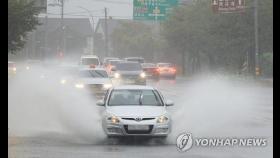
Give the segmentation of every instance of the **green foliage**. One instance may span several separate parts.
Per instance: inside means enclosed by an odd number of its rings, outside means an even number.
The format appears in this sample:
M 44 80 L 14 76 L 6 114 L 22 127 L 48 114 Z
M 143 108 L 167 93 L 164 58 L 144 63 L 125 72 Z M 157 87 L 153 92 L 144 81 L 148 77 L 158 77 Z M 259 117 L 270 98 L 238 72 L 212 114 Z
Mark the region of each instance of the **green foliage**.
M 115 29 L 112 33 L 111 37 L 112 41 L 112 45 L 114 52 L 115 55 L 124 56 L 131 56 L 139 54 L 141 54 L 143 57 L 148 56 L 153 52 L 154 39 L 152 37 L 152 32 L 150 27 L 142 23 L 138 22 L 123 22 L 119 28 Z
M 36 28 L 34 27 L 39 24 L 38 20 L 36 17 L 39 13 L 40 10 L 38 8 L 34 7 L 34 2 L 27 3 L 26 1 L 22 0 L 8 0 L 8 53 L 14 53 L 24 47 L 25 42 L 26 40 L 27 32 L 31 31 Z
M 182 61 L 182 64 L 188 64 L 195 59 L 198 61 L 202 57 L 208 58 L 210 68 L 223 68 L 229 70 L 237 71 L 245 60 L 246 56 L 246 52 L 254 51 L 254 27 L 253 0 L 247 0 L 246 4 L 248 8 L 242 13 L 229 13 L 231 14 L 214 13 L 211 8 L 211 1 L 197 0 L 189 4 L 175 9 L 168 20 L 163 25 L 163 29 L 162 33 L 171 47 L 178 53 L 182 53 L 188 57 L 188 61 Z M 273 29 L 272 24 L 272 0 L 259 0 L 259 34 L 260 52 L 268 51 L 272 50 Z M 195 65 L 189 65 L 190 69 Z

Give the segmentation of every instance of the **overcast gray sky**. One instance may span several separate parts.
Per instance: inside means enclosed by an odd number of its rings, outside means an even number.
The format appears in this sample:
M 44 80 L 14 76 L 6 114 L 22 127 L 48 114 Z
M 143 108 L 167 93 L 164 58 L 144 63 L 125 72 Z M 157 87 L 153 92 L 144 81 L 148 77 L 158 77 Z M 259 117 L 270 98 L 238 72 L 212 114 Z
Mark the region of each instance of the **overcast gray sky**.
M 133 0 L 64 0 L 65 2 L 64 8 L 65 18 L 73 17 L 78 18 L 89 18 L 89 13 L 84 9 L 81 8 L 85 8 L 89 10 L 90 10 L 96 24 L 99 18 L 104 18 L 104 7 L 108 8 L 108 16 L 112 16 L 114 18 L 128 19 L 132 19 L 133 13 Z M 47 10 L 48 14 L 48 17 L 60 17 L 61 9 L 59 6 L 48 6 Z M 49 4 L 54 2 L 56 0 L 47 0 Z

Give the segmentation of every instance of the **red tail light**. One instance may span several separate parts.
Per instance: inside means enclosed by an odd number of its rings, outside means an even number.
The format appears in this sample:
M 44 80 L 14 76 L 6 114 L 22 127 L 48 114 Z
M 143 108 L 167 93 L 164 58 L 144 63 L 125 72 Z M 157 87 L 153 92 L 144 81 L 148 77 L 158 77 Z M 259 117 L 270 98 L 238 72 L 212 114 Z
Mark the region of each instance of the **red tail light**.
M 157 68 L 156 71 L 159 72 L 160 72 L 160 68 Z
M 176 72 L 176 67 L 175 69 L 174 67 L 170 69 L 172 72 Z

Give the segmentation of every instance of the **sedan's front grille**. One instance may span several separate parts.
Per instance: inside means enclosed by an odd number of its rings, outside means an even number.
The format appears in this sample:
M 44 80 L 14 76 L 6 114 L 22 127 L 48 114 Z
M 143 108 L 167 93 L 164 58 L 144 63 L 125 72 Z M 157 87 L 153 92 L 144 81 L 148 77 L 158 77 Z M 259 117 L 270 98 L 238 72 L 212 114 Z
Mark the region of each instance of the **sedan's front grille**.
M 125 76 L 123 73 L 122 78 L 131 79 L 135 79 L 139 78 L 139 75 L 129 75 L 125 74 Z
M 128 120 L 137 120 L 138 122 L 137 118 L 124 117 L 121 119 Z M 143 118 L 139 121 L 150 120 L 154 120 L 156 118 Z
M 150 134 L 153 128 L 153 125 L 149 125 L 149 129 L 147 130 L 128 130 L 128 125 L 124 125 L 124 128 L 127 134 Z

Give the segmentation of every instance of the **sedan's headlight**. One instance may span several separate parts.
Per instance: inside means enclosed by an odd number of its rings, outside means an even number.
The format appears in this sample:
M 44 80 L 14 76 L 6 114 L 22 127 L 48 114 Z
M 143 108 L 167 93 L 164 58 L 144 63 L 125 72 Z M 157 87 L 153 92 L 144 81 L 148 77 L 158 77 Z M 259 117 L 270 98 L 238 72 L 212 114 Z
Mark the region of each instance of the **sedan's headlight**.
M 143 71 L 140 75 L 141 78 L 145 78 L 146 76 L 146 75 Z
M 159 117 L 158 116 L 157 123 L 164 123 L 168 121 L 168 118 L 166 116 L 163 115 Z
M 28 66 L 26 66 L 26 70 L 29 70 L 31 68 Z
M 120 78 L 120 74 L 119 73 L 115 73 L 114 76 L 116 78 Z
M 16 67 L 15 66 L 12 70 L 15 72 L 16 71 Z
M 111 123 L 116 124 L 120 122 L 120 120 L 115 116 L 111 116 L 106 119 Z
M 108 89 L 112 87 L 112 84 L 104 84 L 103 87 L 104 89 Z
M 84 88 L 84 84 L 80 83 L 74 85 L 76 86 L 74 87 L 79 88 Z

